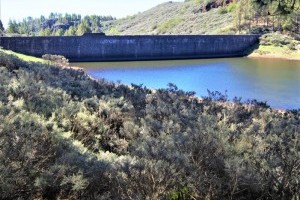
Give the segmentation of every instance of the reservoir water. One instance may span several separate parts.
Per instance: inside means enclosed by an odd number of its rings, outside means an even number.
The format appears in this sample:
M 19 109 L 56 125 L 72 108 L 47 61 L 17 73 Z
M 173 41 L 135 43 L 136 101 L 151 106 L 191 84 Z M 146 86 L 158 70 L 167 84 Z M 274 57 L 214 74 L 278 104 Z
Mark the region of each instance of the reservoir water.
M 103 78 L 114 82 L 119 81 L 125 84 L 142 84 L 148 88 L 167 88 L 168 83 L 174 83 L 180 89 L 187 91 L 195 91 L 197 96 L 207 96 L 207 90 L 214 91 L 219 91 L 223 93 L 227 90 L 227 94 L 229 98 L 240 97 L 245 101 L 248 99 L 256 99 L 260 101 L 265 101 L 274 108 L 287 109 L 300 109 L 300 61 L 273 59 L 239 58 L 231 58 L 229 59 L 212 59 L 190 60 L 157 61 L 127 62 L 109 62 L 87 63 L 75 63 L 74 65 L 84 68 L 87 73 L 95 78 Z

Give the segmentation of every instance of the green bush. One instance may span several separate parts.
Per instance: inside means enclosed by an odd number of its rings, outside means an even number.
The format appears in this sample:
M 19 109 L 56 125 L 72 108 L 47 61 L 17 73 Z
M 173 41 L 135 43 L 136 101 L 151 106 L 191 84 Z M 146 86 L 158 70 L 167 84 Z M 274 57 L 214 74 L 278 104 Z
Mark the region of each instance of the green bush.
M 294 27 L 294 25 L 291 17 L 290 17 L 286 20 L 285 20 L 282 26 L 283 30 L 288 31 L 292 31 Z
M 266 34 L 260 37 L 260 44 L 268 46 L 272 45 L 275 46 L 284 46 L 288 45 L 290 46 L 295 45 L 300 42 L 296 41 L 291 37 L 281 34 L 273 33 L 269 33 L 271 34 Z
M 230 3 L 227 7 L 227 11 L 230 12 L 234 12 L 237 8 L 237 3 Z
M 227 7 L 221 7 L 220 9 L 219 7 L 218 13 L 220 14 L 224 14 L 228 13 Z
M 176 26 L 181 23 L 182 19 L 180 17 L 176 17 L 176 18 L 171 19 L 160 24 L 159 24 L 157 28 L 160 33 L 166 33 Z

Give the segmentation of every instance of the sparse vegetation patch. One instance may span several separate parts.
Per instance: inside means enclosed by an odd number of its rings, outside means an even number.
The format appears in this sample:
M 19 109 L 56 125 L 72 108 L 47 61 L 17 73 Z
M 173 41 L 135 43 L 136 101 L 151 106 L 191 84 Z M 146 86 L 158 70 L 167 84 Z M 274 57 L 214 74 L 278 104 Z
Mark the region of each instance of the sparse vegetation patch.
M 171 19 L 158 25 L 158 30 L 159 32 L 164 34 L 165 33 L 169 32 L 175 27 L 181 23 L 182 19 L 179 17 L 175 17 L 177 18 Z

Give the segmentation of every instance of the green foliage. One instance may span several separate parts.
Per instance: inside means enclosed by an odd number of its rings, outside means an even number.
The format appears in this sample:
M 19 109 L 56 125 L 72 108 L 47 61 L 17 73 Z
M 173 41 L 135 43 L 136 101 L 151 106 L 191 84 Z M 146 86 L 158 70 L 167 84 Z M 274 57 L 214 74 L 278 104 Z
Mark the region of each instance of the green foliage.
M 169 88 L 153 91 L 139 85 L 127 86 L 108 82 L 104 80 L 93 80 L 82 71 L 50 63 L 29 63 L 0 50 L 0 191 L 0 199 L 179 199 L 299 199 L 300 164 L 299 123 L 300 110 L 286 111 L 274 110 L 263 102 L 252 101 L 242 102 L 238 99 L 228 103 L 226 94 L 208 91 L 208 96 L 201 100 L 194 96 L 194 92 L 184 92 L 173 84 L 169 84 Z
M 295 0 L 255 0 L 254 3 L 259 7 L 267 7 L 271 12 L 276 13 L 282 15 L 291 14 L 293 11 L 298 10 L 299 10 L 299 1 Z
M 44 60 L 40 58 L 35 57 L 22 54 L 7 50 L 1 49 L 0 50 L 1 52 L 12 56 L 13 57 L 18 57 L 18 58 L 28 62 L 43 62 Z M 7 59 L 7 57 L 5 58 L 4 56 L 3 59 Z
M 219 8 L 218 13 L 221 14 L 230 13 L 236 11 L 237 7 L 238 7 L 238 3 L 231 3 L 226 6 L 221 6 L 223 7 Z
M 55 36 L 63 36 L 64 34 L 64 30 L 63 29 L 59 29 L 55 32 Z
M 76 35 L 80 35 L 78 36 L 85 34 L 86 33 L 90 33 L 91 31 L 88 25 L 88 23 L 82 22 L 84 23 L 80 23 L 78 26 L 76 33 Z
M 14 20 L 15 21 L 9 20 L 8 27 L 6 31 L 8 32 L 6 33 L 18 33 L 18 31 L 17 22 Z
M 107 34 L 112 35 L 120 35 L 120 33 L 118 29 L 114 27 L 113 27 L 109 29 L 107 33 Z
M 74 26 L 71 26 L 67 31 L 66 29 L 65 36 L 72 36 L 76 35 L 76 30 Z
M 0 32 L 4 31 L 4 27 L 2 21 L 0 19 Z
M 182 21 L 183 20 L 179 17 L 177 17 L 172 19 L 171 19 L 162 23 L 158 25 L 158 29 L 160 33 L 164 33 L 168 32 L 173 28 L 180 24 Z
M 39 34 L 41 36 L 51 36 L 52 33 L 50 28 L 46 28 L 46 29 L 41 30 Z
M 47 19 L 44 15 L 39 18 L 28 17 L 19 22 L 14 20 L 10 20 L 8 25 L 7 32 L 11 34 L 19 34 L 31 36 L 37 35 L 44 36 L 60 36 L 65 35 L 69 36 L 74 35 L 81 35 L 85 33 L 93 32 L 96 33 L 101 32 L 102 23 L 106 21 L 110 21 L 116 19 L 110 16 L 102 16 L 94 15 L 86 16 L 82 19 L 81 15 L 73 14 L 69 14 L 67 13 L 64 15 L 56 13 L 51 13 Z
M 177 190 L 173 190 L 175 191 L 171 192 L 167 198 L 167 199 L 174 200 L 186 200 L 189 193 L 188 188 L 189 187 L 182 187 L 184 188 Z
M 257 0 L 253 1 L 249 0 L 241 0 L 238 4 L 242 5 L 237 7 L 237 10 L 235 18 L 236 22 L 236 26 L 239 32 L 252 33 L 260 34 L 279 31 L 281 32 L 285 31 L 289 34 L 298 35 L 300 30 L 300 23 L 298 19 L 300 12 L 300 2 L 297 0 Z
M 267 46 L 278 46 L 282 47 L 287 45 L 290 46 L 295 46 L 300 43 L 300 42 L 295 40 L 291 37 L 284 35 L 276 33 L 271 33 L 273 34 L 267 34 L 263 35 L 260 39 L 260 44 Z
M 227 7 L 227 11 L 230 12 L 234 12 L 235 11 L 237 7 L 237 3 L 230 3 Z
M 282 26 L 283 30 L 290 31 L 294 30 L 293 29 L 294 25 L 292 18 L 293 17 L 289 17 L 283 22 Z
M 226 7 L 221 7 L 218 11 L 219 14 L 224 14 L 228 12 L 228 11 Z

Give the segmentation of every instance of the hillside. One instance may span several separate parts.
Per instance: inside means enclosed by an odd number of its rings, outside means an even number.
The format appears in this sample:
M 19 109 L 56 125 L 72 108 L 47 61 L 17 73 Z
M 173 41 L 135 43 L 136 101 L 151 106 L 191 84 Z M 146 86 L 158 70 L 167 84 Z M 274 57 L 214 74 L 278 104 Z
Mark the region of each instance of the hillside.
M 48 36 L 61 36 L 82 35 L 85 33 L 97 33 L 104 32 L 108 35 L 112 35 L 173 34 L 264 34 L 269 33 L 278 32 L 300 39 L 300 1 L 296 0 L 259 0 L 255 1 L 249 0 L 185 0 L 185 2 L 175 2 L 171 1 L 161 4 L 146 11 L 126 18 L 116 20 L 114 17 L 109 16 L 93 15 L 81 17 L 81 14 L 67 14 L 51 13 L 48 17 L 42 16 L 39 18 L 28 17 L 19 22 L 11 20 L 5 33 L 11 35 Z
M 151 34 L 247 34 L 251 33 L 256 34 L 263 34 L 277 32 L 293 36 L 295 38 L 300 38 L 300 1 L 296 0 L 259 0 L 255 1 L 249 0 L 185 0 L 185 2 L 174 2 L 170 1 L 159 5 L 147 11 L 126 18 L 108 22 L 104 22 L 104 31 L 108 34 L 132 35 Z
M 147 34 L 215 34 L 230 33 L 233 26 L 233 16 L 232 12 L 220 13 L 220 8 L 214 8 L 206 12 L 201 12 L 201 6 L 194 1 L 187 2 L 169 2 L 161 4 L 147 11 L 122 19 L 103 24 L 106 28 L 106 34 L 134 35 Z
M 300 16 L 299 3 L 295 2 L 297 5 L 294 10 L 290 10 L 290 4 L 282 1 L 283 5 L 285 6 L 284 11 L 279 12 L 276 6 L 277 0 L 269 2 L 261 6 L 256 5 L 253 1 L 245 0 L 236 1 L 212 0 L 187 0 L 184 2 L 174 2 L 170 1 L 159 5 L 146 11 L 126 18 L 103 23 L 103 31 L 108 35 L 155 35 L 160 34 L 173 35 L 206 34 L 259 34 L 264 35 L 258 48 L 249 56 L 254 57 L 261 57 L 276 58 L 300 60 L 300 49 L 299 40 L 300 20 L 298 20 Z
M 67 66 L 58 65 L 17 54 L 19 59 L 13 53 L 0 50 L 0 191 L 0 199 L 168 199 L 172 200 L 197 199 L 299 199 L 300 163 L 300 146 L 299 142 L 300 118 L 300 110 L 286 111 L 273 110 L 263 102 L 251 101 L 243 103 L 235 98 L 234 103 L 228 102 L 226 96 L 216 92 L 210 92 L 208 96 L 201 100 L 194 96 L 194 92 L 184 92 L 171 83 L 168 89 L 151 90 L 138 85 L 127 86 L 102 80 L 93 80 L 81 70 L 75 70 Z M 22 59 L 34 61 L 28 62 Z

